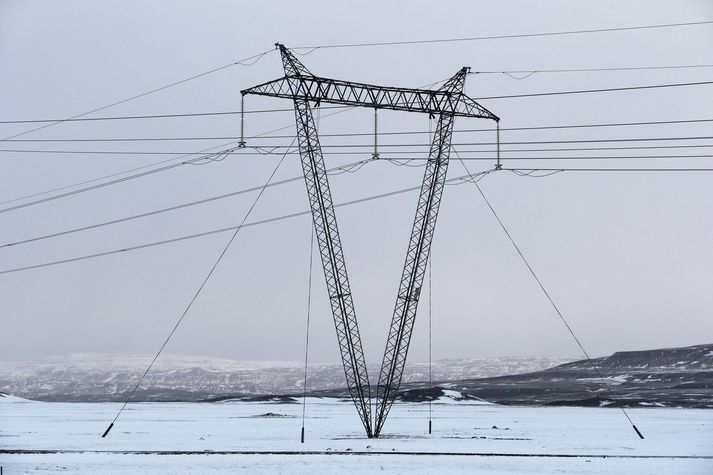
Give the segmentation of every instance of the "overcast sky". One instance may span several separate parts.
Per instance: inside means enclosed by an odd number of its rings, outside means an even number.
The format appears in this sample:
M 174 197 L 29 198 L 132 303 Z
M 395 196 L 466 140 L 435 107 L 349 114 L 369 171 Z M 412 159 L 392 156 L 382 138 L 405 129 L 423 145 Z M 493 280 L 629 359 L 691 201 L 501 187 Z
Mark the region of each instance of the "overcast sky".
M 276 41 L 295 46 L 502 35 L 712 20 L 713 6 L 709 1 L 563 2 L 359 2 L 345 9 L 332 2 L 90 2 L 1 1 L 0 13 L 0 120 L 64 118 L 272 49 Z M 542 178 L 521 177 L 503 170 L 479 182 L 586 348 L 595 355 L 627 350 L 713 342 L 713 173 L 561 173 Z M 231 235 L 225 233 L 163 246 L 0 276 L 1 359 L 12 360 L 78 352 L 151 353 L 159 347 Z M 471 184 L 446 187 L 433 246 L 433 358 L 580 354 L 576 346 Z M 713 24 L 677 28 L 401 46 L 305 50 L 300 58 L 314 74 L 379 84 L 417 87 L 445 79 L 465 65 L 477 71 L 568 69 L 713 64 Z M 242 230 L 167 349 L 170 353 L 254 360 L 298 360 L 303 356 L 311 219 L 304 216 Z M 264 183 L 280 157 L 235 154 L 220 163 L 182 167 L 75 196 L 0 214 L 1 244 L 184 203 Z M 412 193 L 336 209 L 367 361 L 375 364 L 381 359 L 417 198 Z M 502 128 L 713 118 L 712 85 L 608 93 L 482 100 L 482 104 L 502 118 Z M 109 250 L 238 224 L 255 198 L 254 193 L 82 233 L 0 249 L 0 270 Z M 250 67 L 236 66 L 97 113 L 89 117 L 229 111 L 239 110 L 240 90 L 282 76 L 280 57 L 272 51 Z M 2 168 L 1 202 L 172 158 L 168 155 L 109 155 L 0 152 Z M 713 68 L 604 72 L 537 73 L 520 80 L 501 74 L 470 75 L 465 92 L 476 97 L 712 80 Z M 225 137 L 239 134 L 239 117 L 226 116 L 63 123 L 18 138 L 27 139 Z M 615 156 L 709 154 L 710 148 L 646 149 L 513 153 L 514 148 L 704 145 L 712 140 L 502 146 L 505 167 L 712 167 L 711 159 L 524 161 L 513 157 Z M 502 142 L 712 136 L 710 122 L 683 124 L 502 132 Z M 424 170 L 379 162 L 330 179 L 336 203 L 419 184 Z M 230 140 L 165 142 L 5 142 L 3 149 L 195 152 Z M 316 261 L 310 359 L 336 362 L 338 351 L 321 268 Z M 308 209 L 303 181 L 267 190 L 250 218 L 257 220 Z M 319 122 L 322 134 L 371 132 L 373 111 L 355 110 L 329 117 L 325 109 Z M 248 136 L 291 125 L 281 134 L 294 134 L 293 113 L 249 114 L 245 130 Z M 381 131 L 429 131 L 427 116 L 385 111 L 379 115 Z M 427 314 L 423 296 L 409 359 L 426 360 Z M 493 168 L 493 147 L 456 145 L 464 156 L 488 159 L 468 162 L 473 172 Z M 289 101 L 248 96 L 246 109 L 290 108 Z M 493 142 L 494 132 L 456 133 L 454 143 Z M 301 175 L 299 159 L 292 154 L 278 171 L 276 180 Z M 328 167 L 371 157 L 369 153 L 331 156 L 325 148 Z M 382 144 L 428 143 L 425 135 L 380 137 Z M 38 124 L 0 124 L 0 138 L 23 132 Z M 455 129 L 493 128 L 489 121 L 458 118 Z M 367 137 L 324 138 L 323 144 L 372 142 Z M 248 143 L 288 145 L 291 139 L 262 139 Z M 465 173 L 459 161 L 451 161 L 450 178 Z

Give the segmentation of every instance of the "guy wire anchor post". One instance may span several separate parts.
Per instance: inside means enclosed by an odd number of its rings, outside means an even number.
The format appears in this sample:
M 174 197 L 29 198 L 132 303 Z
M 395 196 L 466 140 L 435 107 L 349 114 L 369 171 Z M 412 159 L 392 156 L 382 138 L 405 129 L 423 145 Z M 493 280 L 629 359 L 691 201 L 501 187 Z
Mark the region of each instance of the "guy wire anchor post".
M 244 138 L 244 106 L 245 98 L 244 100 L 245 95 L 241 93 L 241 99 L 240 122 L 240 139 L 238 143 L 238 148 L 245 148 L 246 144 Z
M 500 134 L 499 119 L 496 119 L 496 161 L 495 170 L 501 170 L 502 166 L 500 160 Z

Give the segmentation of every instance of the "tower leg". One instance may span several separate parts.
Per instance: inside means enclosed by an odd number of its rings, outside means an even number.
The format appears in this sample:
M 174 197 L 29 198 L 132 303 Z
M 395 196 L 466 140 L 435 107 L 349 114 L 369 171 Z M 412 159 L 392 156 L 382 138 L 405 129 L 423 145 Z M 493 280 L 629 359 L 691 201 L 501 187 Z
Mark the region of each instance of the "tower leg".
M 439 120 L 427 163 L 398 292 L 377 387 L 377 401 L 374 426 L 374 435 L 378 437 L 400 386 L 414 324 L 418 302 L 428 259 L 439 207 L 445 182 L 448 164 L 454 117 L 449 115 L 440 115 Z
M 348 389 L 356 407 L 368 437 L 372 437 L 370 389 L 367 371 L 340 238 L 325 166 L 317 132 L 309 103 L 305 100 L 294 100 L 300 156 L 316 235 L 323 267 L 342 360 Z

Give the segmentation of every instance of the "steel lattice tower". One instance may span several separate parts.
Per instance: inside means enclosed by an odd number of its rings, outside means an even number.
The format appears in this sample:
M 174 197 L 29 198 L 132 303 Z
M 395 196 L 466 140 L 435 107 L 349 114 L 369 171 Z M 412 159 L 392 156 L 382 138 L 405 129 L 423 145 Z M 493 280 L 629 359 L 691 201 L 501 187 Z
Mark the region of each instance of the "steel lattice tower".
M 285 77 L 241 91 L 242 96 L 249 94 L 292 99 L 294 103 L 300 156 L 308 194 L 348 389 L 357 409 L 368 437 L 378 437 L 400 386 L 416 314 L 420 292 L 428 259 L 447 171 L 454 120 L 456 116 L 491 119 L 497 122 L 499 118 L 462 92 L 468 68 L 463 68 L 440 88 L 435 90 L 387 87 L 337 80 L 315 76 L 283 45 L 277 44 L 282 59 Z M 340 104 L 373 108 L 426 113 L 439 119 L 427 162 L 378 382 L 375 413 L 372 425 L 371 391 L 353 302 L 326 170 L 310 102 Z

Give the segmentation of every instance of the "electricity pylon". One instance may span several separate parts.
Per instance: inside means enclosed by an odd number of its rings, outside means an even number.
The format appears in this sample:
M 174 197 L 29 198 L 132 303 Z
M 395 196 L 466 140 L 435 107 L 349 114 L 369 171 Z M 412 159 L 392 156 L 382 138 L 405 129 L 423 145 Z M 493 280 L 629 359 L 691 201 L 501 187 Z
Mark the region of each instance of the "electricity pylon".
M 463 68 L 437 90 L 388 87 L 331 79 L 315 76 L 283 45 L 278 43 L 285 73 L 284 77 L 241 91 L 242 96 L 249 94 L 292 99 L 294 103 L 300 156 L 307 189 L 348 388 L 368 437 L 378 437 L 400 386 L 418 304 L 419 297 L 447 172 L 454 117 L 467 117 L 491 119 L 497 122 L 499 118 L 462 92 L 468 68 Z M 371 391 L 354 307 L 325 165 L 311 109 L 310 102 L 339 104 L 373 108 L 426 113 L 439 119 L 427 163 L 396 301 L 377 387 L 376 411 L 372 425 Z

